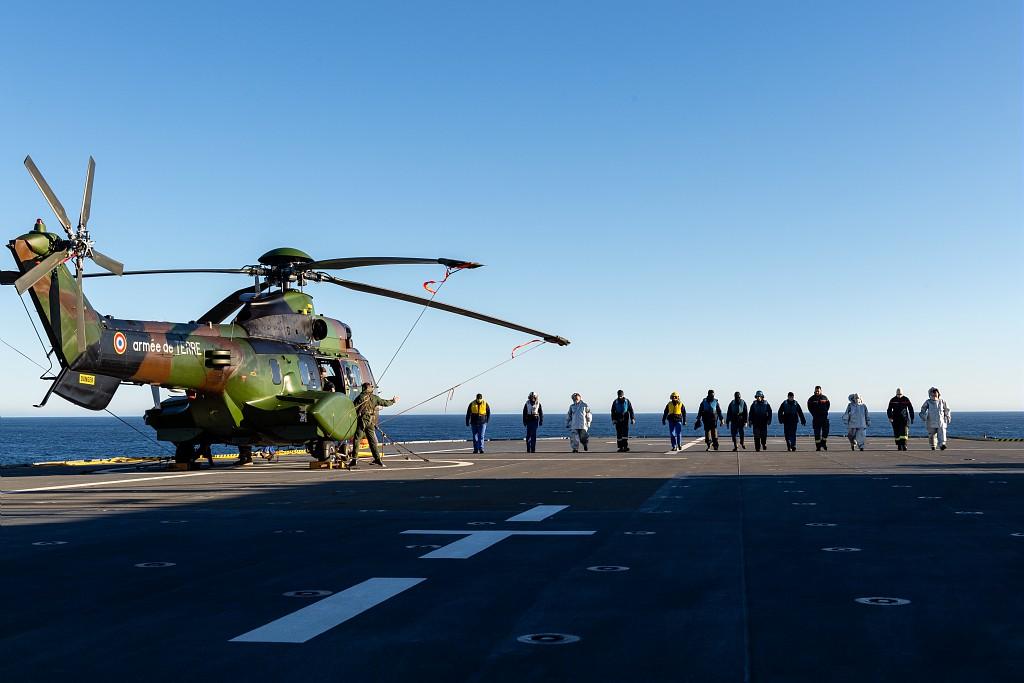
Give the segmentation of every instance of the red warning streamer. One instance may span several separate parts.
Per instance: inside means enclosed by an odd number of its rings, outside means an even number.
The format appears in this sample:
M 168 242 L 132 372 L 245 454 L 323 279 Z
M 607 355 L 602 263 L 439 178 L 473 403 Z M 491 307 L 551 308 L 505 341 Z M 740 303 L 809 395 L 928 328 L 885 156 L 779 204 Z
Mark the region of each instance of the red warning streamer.
M 436 295 L 437 291 L 449 278 L 453 274 L 463 269 L 465 266 L 457 266 L 455 267 L 446 267 L 446 271 L 445 275 L 441 281 L 430 280 L 423 283 L 423 288 L 433 295 Z M 436 289 L 429 286 L 434 284 L 438 285 Z
M 516 351 L 522 348 L 538 343 L 543 343 L 544 339 L 534 339 L 525 343 L 515 346 L 512 350 L 511 354 L 511 358 L 515 358 Z

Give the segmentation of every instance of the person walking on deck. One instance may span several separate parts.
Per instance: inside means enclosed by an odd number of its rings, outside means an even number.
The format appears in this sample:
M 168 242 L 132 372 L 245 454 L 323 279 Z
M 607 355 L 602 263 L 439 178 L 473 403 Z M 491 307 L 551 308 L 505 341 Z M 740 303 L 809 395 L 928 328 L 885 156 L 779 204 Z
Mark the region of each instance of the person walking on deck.
M 797 422 L 806 426 L 806 421 L 802 410 L 798 402 L 794 400 L 794 392 L 788 392 L 786 401 L 781 404 L 778 410 L 778 420 L 783 426 L 788 451 L 797 451 L 796 442 Z
M 670 399 L 663 412 L 662 421 L 663 425 L 668 424 L 672 451 L 682 450 L 682 425 L 686 423 L 686 412 L 685 405 L 681 402 L 679 392 L 672 392 Z
M 523 423 L 526 429 L 526 451 L 535 453 L 538 429 L 543 425 L 543 410 L 536 393 L 531 392 L 528 397 L 523 409 Z
M 712 445 L 715 451 L 719 449 L 718 432 L 718 426 L 724 425 L 724 419 L 719 403 L 715 398 L 713 390 L 709 390 L 706 398 L 701 401 L 698 410 L 698 415 L 694 427 L 695 431 L 703 425 L 705 435 L 706 451 L 711 451 Z
M 755 445 L 755 451 L 767 450 L 766 442 L 768 426 L 771 424 L 773 416 L 773 409 L 765 399 L 764 393 L 760 390 L 756 390 L 754 403 L 749 407 L 749 418 L 752 428 Z
M 909 426 L 914 422 L 914 411 L 911 400 L 904 395 L 901 388 L 897 388 L 895 396 L 891 398 L 887 410 L 887 416 L 892 426 L 894 439 L 899 451 L 906 451 L 909 438 Z
M 588 451 L 589 431 L 593 417 L 590 408 L 582 399 L 580 393 L 574 393 L 571 397 L 573 401 L 568 410 L 566 418 L 566 428 L 570 430 L 570 443 L 573 453 L 578 453 L 581 445 L 584 451 Z
M 739 441 L 739 447 L 745 449 L 744 436 L 744 432 L 748 419 L 748 407 L 745 401 L 741 399 L 741 393 L 737 390 L 734 394 L 734 400 L 728 405 L 726 416 L 726 422 L 730 427 L 731 437 L 734 445 L 733 450 L 734 452 L 738 450 L 737 441 L 737 436 Z
M 812 417 L 812 425 L 815 441 L 816 451 L 827 450 L 827 439 L 829 435 L 829 422 L 828 413 L 830 406 L 830 401 L 822 392 L 821 386 L 816 386 L 813 395 L 807 399 L 807 408 Z
M 487 402 L 483 399 L 483 395 L 478 393 L 475 400 L 468 405 L 466 415 L 466 425 L 471 428 L 473 439 L 474 454 L 479 453 L 484 453 L 484 444 L 487 425 L 491 415 L 491 411 Z
M 940 450 L 946 450 L 946 431 L 951 419 L 951 414 L 949 408 L 936 387 L 931 387 L 928 392 L 929 398 L 921 407 L 920 416 L 925 425 L 928 435 L 931 450 L 935 450 L 937 444 Z
M 847 437 L 850 443 L 851 450 L 858 446 L 860 451 L 864 451 L 866 430 L 870 423 L 870 418 L 867 407 L 863 403 L 859 394 L 854 393 L 849 395 L 849 403 L 843 416 L 843 420 L 847 427 Z
M 635 416 L 633 408 L 629 399 L 625 397 L 624 391 L 620 389 L 617 393 L 617 397 L 613 402 L 611 409 L 611 418 L 616 430 L 617 448 L 618 452 L 629 452 L 628 444 L 629 428 L 631 424 L 635 424 Z

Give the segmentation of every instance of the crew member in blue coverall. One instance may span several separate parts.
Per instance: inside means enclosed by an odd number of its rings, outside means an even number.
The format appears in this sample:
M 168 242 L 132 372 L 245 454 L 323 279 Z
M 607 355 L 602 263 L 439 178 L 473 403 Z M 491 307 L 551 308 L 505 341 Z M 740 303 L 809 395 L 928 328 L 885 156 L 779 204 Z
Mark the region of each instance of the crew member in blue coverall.
M 746 403 L 741 397 L 741 393 L 737 390 L 734 394 L 734 399 L 729 405 L 727 409 L 726 422 L 730 425 L 731 436 L 734 446 L 733 451 L 738 451 L 737 440 L 738 437 L 739 446 L 745 449 L 744 436 L 745 427 L 748 420 L 748 408 Z
M 788 451 L 796 451 L 796 442 L 797 422 L 806 425 L 806 421 L 802 410 L 798 402 L 794 400 L 794 393 L 790 391 L 787 395 L 787 400 L 782 403 L 778 410 L 778 420 L 783 425 Z
M 635 416 L 633 408 L 629 399 L 624 396 L 624 391 L 620 389 L 617 393 L 617 397 L 613 402 L 611 409 L 611 419 L 615 426 L 618 452 L 629 452 L 628 442 L 629 428 L 630 424 L 635 424 Z
M 716 452 L 719 447 L 718 434 L 717 427 L 724 424 L 724 418 L 718 401 L 715 399 L 713 390 L 709 390 L 706 398 L 701 401 L 698 410 L 698 416 L 693 429 L 698 429 L 703 423 L 705 435 L 706 451 L 711 451 L 712 445 Z
M 523 423 L 526 428 L 526 451 L 536 453 L 536 448 L 537 434 L 539 427 L 543 425 L 543 410 L 536 393 L 531 392 L 528 397 L 523 409 Z

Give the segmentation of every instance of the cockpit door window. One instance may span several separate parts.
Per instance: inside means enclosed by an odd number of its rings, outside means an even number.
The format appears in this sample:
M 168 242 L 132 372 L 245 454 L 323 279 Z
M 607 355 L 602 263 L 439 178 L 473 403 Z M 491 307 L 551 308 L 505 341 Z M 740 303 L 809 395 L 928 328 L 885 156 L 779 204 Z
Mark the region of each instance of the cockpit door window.
M 346 389 L 349 396 L 354 398 L 360 391 L 363 380 L 361 370 L 357 362 L 346 361 L 342 362 L 345 377 Z

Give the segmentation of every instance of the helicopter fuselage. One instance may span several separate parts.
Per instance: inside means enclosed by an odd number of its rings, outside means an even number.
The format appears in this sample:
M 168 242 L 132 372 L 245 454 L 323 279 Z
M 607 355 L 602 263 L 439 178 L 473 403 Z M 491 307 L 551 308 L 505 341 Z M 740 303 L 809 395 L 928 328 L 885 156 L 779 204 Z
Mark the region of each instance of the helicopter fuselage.
M 145 413 L 146 422 L 156 430 L 158 439 L 208 449 L 212 442 L 247 446 L 345 441 L 354 435 L 356 423 L 353 399 L 364 381 L 373 381 L 368 361 L 352 346 L 351 327 L 338 320 L 315 314 L 311 296 L 296 290 L 251 293 L 232 323 L 138 321 L 99 315 L 83 297 L 86 349 L 80 353 L 75 342 L 77 284 L 66 265 L 59 265 L 28 290 L 63 370 L 52 388 L 58 395 L 93 411 L 105 408 L 121 382 L 186 392 L 184 396 L 171 396 Z M 9 246 L 24 271 L 53 248 L 51 241 L 35 231 L 12 241 Z M 319 368 L 324 367 L 335 391 L 324 391 Z

